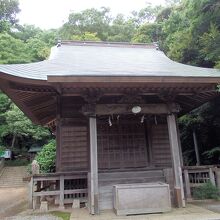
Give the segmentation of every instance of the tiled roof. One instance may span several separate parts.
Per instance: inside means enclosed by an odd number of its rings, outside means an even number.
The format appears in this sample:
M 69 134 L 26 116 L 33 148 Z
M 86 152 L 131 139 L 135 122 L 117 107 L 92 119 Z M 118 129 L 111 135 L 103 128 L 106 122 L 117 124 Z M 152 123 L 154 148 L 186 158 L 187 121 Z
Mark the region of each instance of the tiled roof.
M 118 44 L 98 43 L 75 43 L 67 42 L 60 47 L 53 47 L 51 51 L 51 55 L 48 60 L 40 62 L 27 64 L 22 64 L 0 65 L 0 72 L 20 77 L 32 79 L 47 80 L 47 76 L 138 76 L 152 76 L 197 77 L 220 77 L 220 70 L 214 69 L 196 67 L 182 64 L 172 61 L 162 52 L 156 49 L 156 47 L 147 45 Z

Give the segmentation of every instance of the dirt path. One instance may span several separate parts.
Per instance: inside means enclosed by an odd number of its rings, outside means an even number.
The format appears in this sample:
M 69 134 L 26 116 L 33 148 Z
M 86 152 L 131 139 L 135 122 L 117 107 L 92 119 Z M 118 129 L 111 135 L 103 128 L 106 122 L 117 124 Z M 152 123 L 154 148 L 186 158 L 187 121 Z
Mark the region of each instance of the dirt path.
M 12 216 L 17 214 L 21 212 L 26 209 L 27 209 L 27 189 L 26 187 L 23 187 L 19 188 L 0 188 L 0 219 L 4 218 L 2 217 Z

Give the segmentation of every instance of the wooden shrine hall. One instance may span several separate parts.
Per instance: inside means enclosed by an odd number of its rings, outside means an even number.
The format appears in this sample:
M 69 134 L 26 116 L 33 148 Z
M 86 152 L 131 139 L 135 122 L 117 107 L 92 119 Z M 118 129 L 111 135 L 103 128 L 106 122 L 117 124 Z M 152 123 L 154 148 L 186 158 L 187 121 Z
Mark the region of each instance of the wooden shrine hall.
M 172 206 L 185 207 L 184 186 L 182 178 L 182 162 L 181 147 L 176 117 L 192 110 L 217 96 L 216 87 L 220 80 L 220 70 L 195 67 L 178 63 L 171 60 L 153 44 L 136 44 L 122 43 L 65 41 L 52 49 L 50 59 L 41 62 L 25 64 L 0 65 L 0 89 L 9 96 L 12 100 L 34 123 L 44 126 L 49 126 L 56 135 L 56 173 L 50 174 L 40 174 L 32 177 L 32 203 L 35 198 L 44 195 L 54 196 L 56 201 L 61 207 L 78 199 L 80 203 L 85 201 L 91 214 L 96 214 L 105 209 L 115 209 L 117 214 L 131 214 L 166 211 L 171 200 Z M 45 191 L 35 190 L 35 184 L 51 181 L 55 181 L 55 186 L 51 185 Z

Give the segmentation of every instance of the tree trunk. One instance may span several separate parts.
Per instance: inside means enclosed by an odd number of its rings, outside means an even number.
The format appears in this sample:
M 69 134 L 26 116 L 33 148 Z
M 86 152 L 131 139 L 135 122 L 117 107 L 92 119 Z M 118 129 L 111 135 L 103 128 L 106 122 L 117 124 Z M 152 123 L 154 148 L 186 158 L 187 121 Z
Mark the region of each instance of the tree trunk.
M 194 146 L 196 157 L 196 166 L 200 166 L 200 159 L 198 145 L 197 138 L 195 130 L 193 130 L 193 136 Z
M 13 149 L 15 144 L 17 134 L 16 136 L 16 132 L 15 134 L 14 132 L 12 141 L 11 145 L 11 149 Z

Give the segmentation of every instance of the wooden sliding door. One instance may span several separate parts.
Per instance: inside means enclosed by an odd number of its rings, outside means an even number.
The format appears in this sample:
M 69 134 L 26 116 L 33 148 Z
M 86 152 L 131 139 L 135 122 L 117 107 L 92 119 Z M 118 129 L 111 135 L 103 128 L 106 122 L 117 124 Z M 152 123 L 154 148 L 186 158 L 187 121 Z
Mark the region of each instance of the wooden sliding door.
M 106 120 L 97 120 L 98 144 L 98 169 L 122 169 L 129 168 L 144 167 L 148 166 L 148 156 L 147 147 L 146 132 L 145 125 L 140 123 L 135 120 L 120 121 L 110 126 Z

